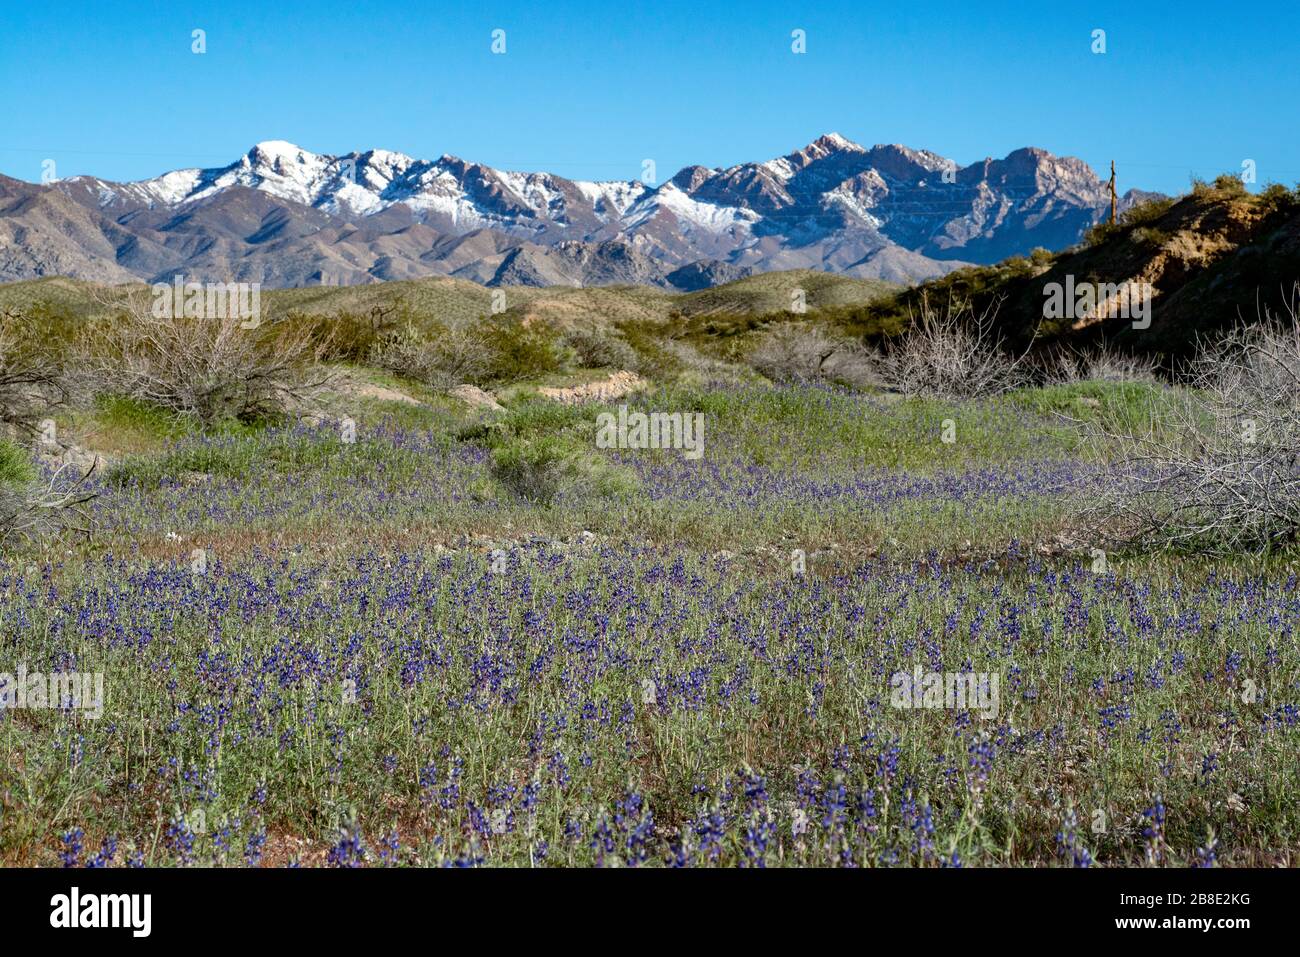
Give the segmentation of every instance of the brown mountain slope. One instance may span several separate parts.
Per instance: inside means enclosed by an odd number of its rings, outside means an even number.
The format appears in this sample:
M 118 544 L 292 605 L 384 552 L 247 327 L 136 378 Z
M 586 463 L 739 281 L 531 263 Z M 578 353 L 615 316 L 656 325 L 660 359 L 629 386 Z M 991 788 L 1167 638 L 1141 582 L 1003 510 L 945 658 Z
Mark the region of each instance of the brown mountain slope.
M 1154 200 L 1123 213 L 1118 224 L 1095 227 L 1082 244 L 1053 255 L 1040 249 L 1029 257 L 1015 257 L 993 266 L 964 269 L 865 305 L 830 311 L 827 315 L 871 337 L 903 329 L 925 296 L 932 305 L 967 299 L 979 310 L 998 301 L 998 325 L 1015 342 L 1083 344 L 1103 339 L 1122 349 L 1169 359 L 1188 354 L 1197 338 L 1284 307 L 1300 280 L 1300 191 L 1275 186 L 1253 196 L 1231 177 L 1221 177 L 1212 184 L 1202 184 L 1178 200 Z M 1077 288 L 1082 284 L 1150 284 L 1150 326 L 1138 316 L 1044 318 L 1052 286 Z

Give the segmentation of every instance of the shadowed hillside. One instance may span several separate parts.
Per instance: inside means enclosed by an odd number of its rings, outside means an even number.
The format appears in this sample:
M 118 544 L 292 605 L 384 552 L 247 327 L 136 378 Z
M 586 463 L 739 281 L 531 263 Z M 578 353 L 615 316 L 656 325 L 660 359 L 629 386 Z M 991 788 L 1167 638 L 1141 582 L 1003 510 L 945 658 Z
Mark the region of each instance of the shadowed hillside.
M 869 337 L 900 331 L 926 298 L 932 304 L 969 299 L 978 312 L 1000 300 L 998 324 L 1011 339 L 1024 343 L 1035 334 L 1039 341 L 1081 345 L 1103 339 L 1127 351 L 1159 356 L 1185 356 L 1199 335 L 1217 332 L 1269 310 L 1280 310 L 1300 277 L 1300 192 L 1273 185 L 1255 196 L 1247 193 L 1239 180 L 1224 175 L 1211 184 L 1199 184 L 1184 198 L 1151 200 L 1122 214 L 1117 225 L 1097 225 L 1080 245 L 1056 254 L 1041 250 L 991 266 L 964 269 L 865 305 L 825 310 L 822 317 Z M 1052 283 L 1065 284 L 1069 276 L 1073 283 L 1150 283 L 1152 294 L 1149 329 L 1135 328 L 1129 318 L 1044 320 L 1045 289 Z

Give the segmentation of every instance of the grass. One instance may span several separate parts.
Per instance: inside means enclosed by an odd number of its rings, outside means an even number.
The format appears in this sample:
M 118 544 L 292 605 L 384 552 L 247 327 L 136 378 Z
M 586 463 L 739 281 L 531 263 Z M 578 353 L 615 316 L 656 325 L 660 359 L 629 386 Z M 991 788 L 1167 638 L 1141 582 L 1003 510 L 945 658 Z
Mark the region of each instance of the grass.
M 1257 675 L 1279 690 L 1294 680 L 1294 643 L 1277 641 L 1268 619 L 1294 603 L 1287 588 L 1167 572 L 1142 582 L 1065 566 L 941 567 L 928 563 L 870 561 L 848 576 L 739 575 L 711 557 L 631 548 L 565 555 L 546 549 L 512 550 L 498 572 L 490 556 L 355 552 L 337 566 L 300 550 L 213 564 L 204 577 L 97 562 L 57 602 L 80 610 L 90 629 L 78 666 L 108 676 L 113 723 L 83 723 L 70 738 L 61 716 L 30 711 L 4 727 L 9 793 L 0 852 L 8 862 L 47 862 L 68 848 L 56 835 L 80 826 L 89 853 L 112 834 L 122 855 L 154 863 L 287 861 L 289 838 L 304 863 L 390 862 L 796 864 L 1069 863 L 1055 836 L 1072 810 L 1087 823 L 1101 809 L 1105 830 L 1080 829 L 1079 842 L 1098 862 L 1187 864 L 1215 833 L 1222 863 L 1282 863 L 1297 834 L 1286 810 L 1299 776 L 1283 698 L 1240 702 L 1240 676 Z M 990 722 L 949 712 L 899 710 L 888 705 L 889 675 L 914 664 L 957 667 L 962 661 L 1003 676 L 1002 712 Z M 10 614 L 34 615 L 28 654 L 39 662 L 63 647 L 53 612 L 6 572 Z M 1158 797 L 1170 811 L 1157 840 L 1142 837 L 1143 814 Z M 143 645 L 112 638 L 115 629 L 157 636 Z M 1238 622 L 1203 640 L 1200 627 Z M 1151 615 L 1150 634 L 1130 629 Z
M 1054 413 L 1070 406 L 1072 392 L 1019 394 L 984 403 L 880 400 L 831 389 L 668 386 L 605 405 L 568 406 L 517 391 L 505 413 L 485 417 L 450 399 L 434 398 L 428 406 L 353 398 L 339 409 L 357 421 L 357 442 L 346 445 L 336 420 L 311 429 L 249 428 L 161 440 L 176 421 L 145 409 L 109 407 L 98 414 L 141 449 L 119 455 L 103 477 L 105 500 L 99 507 L 116 534 L 144 544 L 187 524 L 193 533 L 214 534 L 238 512 L 243 529 L 318 530 L 333 525 L 380 542 L 395 525 L 428 529 L 521 526 L 549 535 L 572 535 L 586 527 L 621 540 L 648 540 L 753 553 L 788 539 L 833 542 L 856 553 L 886 548 L 892 538 L 913 548 L 998 550 L 1014 539 L 1048 541 L 1068 523 L 1069 497 L 1059 488 L 1077 480 L 1074 452 L 1078 428 Z M 600 450 L 595 447 L 596 417 L 625 403 L 633 410 L 673 409 L 704 416 L 705 458 L 698 468 L 673 451 Z M 1123 404 L 1122 386 L 1074 389 Z M 563 506 L 530 513 L 525 500 L 555 502 Z
M 587 444 L 562 437 L 547 436 L 510 439 L 496 444 L 491 453 L 490 465 L 493 476 L 508 490 L 530 504 L 551 505 L 562 491 L 600 497 L 620 497 L 633 495 L 638 483 L 634 473 L 592 452 Z
M 26 485 L 36 479 L 36 471 L 29 455 L 15 443 L 7 439 L 0 439 L 0 485 L 13 487 Z
M 93 479 L 96 534 L 0 555 L 0 631 L 12 636 L 0 672 L 71 670 L 104 677 L 103 717 L 45 708 L 0 708 L 0 864 L 305 865 L 1075 865 L 1293 864 L 1300 834 L 1290 799 L 1300 781 L 1300 611 L 1291 555 L 1217 562 L 1174 554 L 1110 554 L 1099 567 L 1074 506 L 1108 471 L 1083 457 L 1081 422 L 1140 423 L 1170 397 L 1159 385 L 1090 383 L 1027 389 L 979 402 L 945 402 L 766 384 L 714 346 L 762 327 L 729 311 L 702 320 L 683 314 L 620 327 L 629 344 L 656 369 L 651 389 L 605 405 L 569 406 L 540 399 L 535 387 L 597 377 L 595 370 L 546 371 L 499 392 L 506 411 L 488 415 L 404 379 L 350 363 L 318 424 L 217 425 L 207 431 L 147 404 L 106 396 L 60 417 L 60 432 L 113 455 L 113 466 Z M 675 449 L 597 449 L 596 416 L 622 406 L 703 416 L 704 456 L 692 461 Z M 901 709 L 890 699 L 894 675 L 915 669 L 998 675 L 997 715 L 984 718 L 970 708 Z M 21 448 L 0 442 L 0 482 L 24 481 L 35 473 Z M 767 279 L 737 285 L 758 303 L 789 290 Z M 358 395 L 358 384 L 404 392 L 419 404 Z M 850 287 L 809 276 L 810 294 L 846 295 Z M 561 317 L 568 292 L 526 300 Z M 460 295 L 455 284 L 419 283 L 431 295 Z M 377 292 L 347 289 L 351 310 Z M 355 420 L 355 442 L 345 440 L 340 417 Z

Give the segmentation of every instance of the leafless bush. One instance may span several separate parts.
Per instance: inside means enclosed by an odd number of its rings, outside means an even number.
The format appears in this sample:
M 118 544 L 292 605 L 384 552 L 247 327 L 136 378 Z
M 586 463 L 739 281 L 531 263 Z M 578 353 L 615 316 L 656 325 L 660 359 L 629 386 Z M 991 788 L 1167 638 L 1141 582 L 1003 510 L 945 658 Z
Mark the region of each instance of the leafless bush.
M 0 316 L 0 421 L 16 433 L 30 435 L 35 433 L 38 420 L 53 406 L 61 404 L 68 396 L 60 359 L 42 343 L 39 330 L 35 329 L 20 311 L 7 309 Z
M 749 358 L 750 364 L 763 375 L 777 382 L 841 382 L 857 387 L 879 383 L 875 366 L 878 356 L 873 357 L 861 344 L 829 332 L 820 325 L 801 322 L 779 323 L 765 331 Z
M 70 474 L 70 466 L 61 467 L 46 480 L 31 486 L 0 484 L 0 548 L 7 547 L 19 541 L 33 541 L 64 531 L 89 532 L 88 504 L 96 495 L 87 486 L 94 465 L 80 476 Z
M 1300 426 L 1300 287 L 1298 283 L 1282 316 L 1266 313 L 1258 324 L 1239 327 L 1218 341 L 1203 343 L 1185 373 L 1185 383 L 1156 401 L 1142 431 L 1094 425 L 1093 438 L 1099 452 L 1126 463 L 1121 475 L 1103 489 L 1088 515 L 1101 520 L 1116 542 L 1197 550 L 1212 554 L 1271 551 L 1295 541 L 1300 528 Z
M 659 343 L 667 360 L 686 374 L 697 379 L 710 376 L 725 375 L 734 372 L 734 367 L 729 362 L 709 355 L 688 341 L 670 336 Z
M 111 316 L 94 321 L 82 348 L 82 363 L 93 389 L 145 400 L 208 423 L 228 418 L 248 421 L 274 416 L 309 398 L 328 378 L 317 364 L 323 348 L 301 327 L 263 321 L 256 325 L 237 317 L 200 318 L 154 316 L 147 297 L 136 294 L 112 301 L 102 300 Z
M 408 322 L 377 339 L 371 351 L 370 360 L 376 366 L 425 384 L 436 390 L 444 392 L 464 383 L 476 384 L 483 380 L 493 364 L 493 347 L 477 329 L 465 326 L 449 328 L 440 324 L 426 330 Z
M 1138 382 L 1151 383 L 1157 381 L 1157 364 L 1152 360 L 1122 353 L 1103 343 L 1090 349 L 1080 351 L 1068 350 L 1055 357 L 1047 371 L 1047 380 L 1053 384 L 1071 384 L 1088 381 L 1101 382 Z
M 888 386 L 906 396 L 928 396 L 946 399 L 978 398 L 994 395 L 1022 385 L 1028 381 L 1026 353 L 1014 354 L 1007 349 L 1004 339 L 996 330 L 996 316 L 1002 300 L 995 300 L 980 313 L 966 300 L 950 299 L 942 309 L 931 305 L 927 297 L 922 297 L 919 313 L 911 315 L 911 328 L 896 341 L 890 344 L 880 363 L 881 374 Z

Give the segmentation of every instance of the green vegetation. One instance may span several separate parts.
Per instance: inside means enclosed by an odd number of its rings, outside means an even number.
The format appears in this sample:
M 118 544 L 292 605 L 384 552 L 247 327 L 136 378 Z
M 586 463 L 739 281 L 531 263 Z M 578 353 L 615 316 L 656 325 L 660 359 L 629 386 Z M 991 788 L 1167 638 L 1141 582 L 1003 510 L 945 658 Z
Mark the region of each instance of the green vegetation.
M 15 443 L 7 439 L 0 438 L 0 486 L 21 487 L 35 480 L 36 472 L 29 455 Z
M 1125 447 L 1104 434 L 1145 431 L 1172 442 L 1185 390 L 1123 368 L 1114 382 L 1083 361 L 1072 380 L 1045 380 L 978 400 L 779 375 L 757 355 L 790 342 L 815 351 L 901 332 L 917 294 L 815 274 L 782 274 L 676 298 L 648 290 L 524 290 L 502 315 L 455 281 L 285 293 L 275 326 L 322 358 L 322 387 L 261 418 L 201 417 L 112 389 L 80 391 L 53 413 L 63 442 L 110 458 L 94 478 L 94 534 L 7 542 L 0 558 L 0 627 L 30 670 L 75 666 L 105 679 L 102 717 L 52 709 L 0 710 L 0 863 L 50 865 L 107 856 L 109 865 L 449 864 L 948 865 L 1157 864 L 1279 865 L 1300 840 L 1288 797 L 1300 781 L 1293 695 L 1300 659 L 1292 545 L 1210 561 L 1185 549 L 1106 546 L 1104 523 L 1080 517 L 1107 489 L 1124 489 Z M 891 698 L 893 676 L 919 667 L 999 676 L 995 716 L 973 708 L 903 709 Z M 703 449 L 697 460 L 677 448 L 597 447 L 597 416 L 619 411 L 701 416 Z M 932 283 L 929 294 L 988 296 L 1062 266 L 1056 256 L 1037 254 Z M 540 387 L 586 383 L 619 368 L 639 372 L 636 392 L 579 406 L 542 398 Z M 16 442 L 0 442 L 0 488 L 21 489 L 45 473 Z M 1169 231 L 1178 205 L 1140 211 L 1122 228 Z M 470 404 L 447 391 L 465 381 L 489 387 L 505 411 Z M 791 311 L 792 289 L 804 289 L 810 311 Z M 1110 824 L 1103 833 L 1085 827 L 1099 809 Z M 1159 801 L 1160 832 L 1142 833 Z

